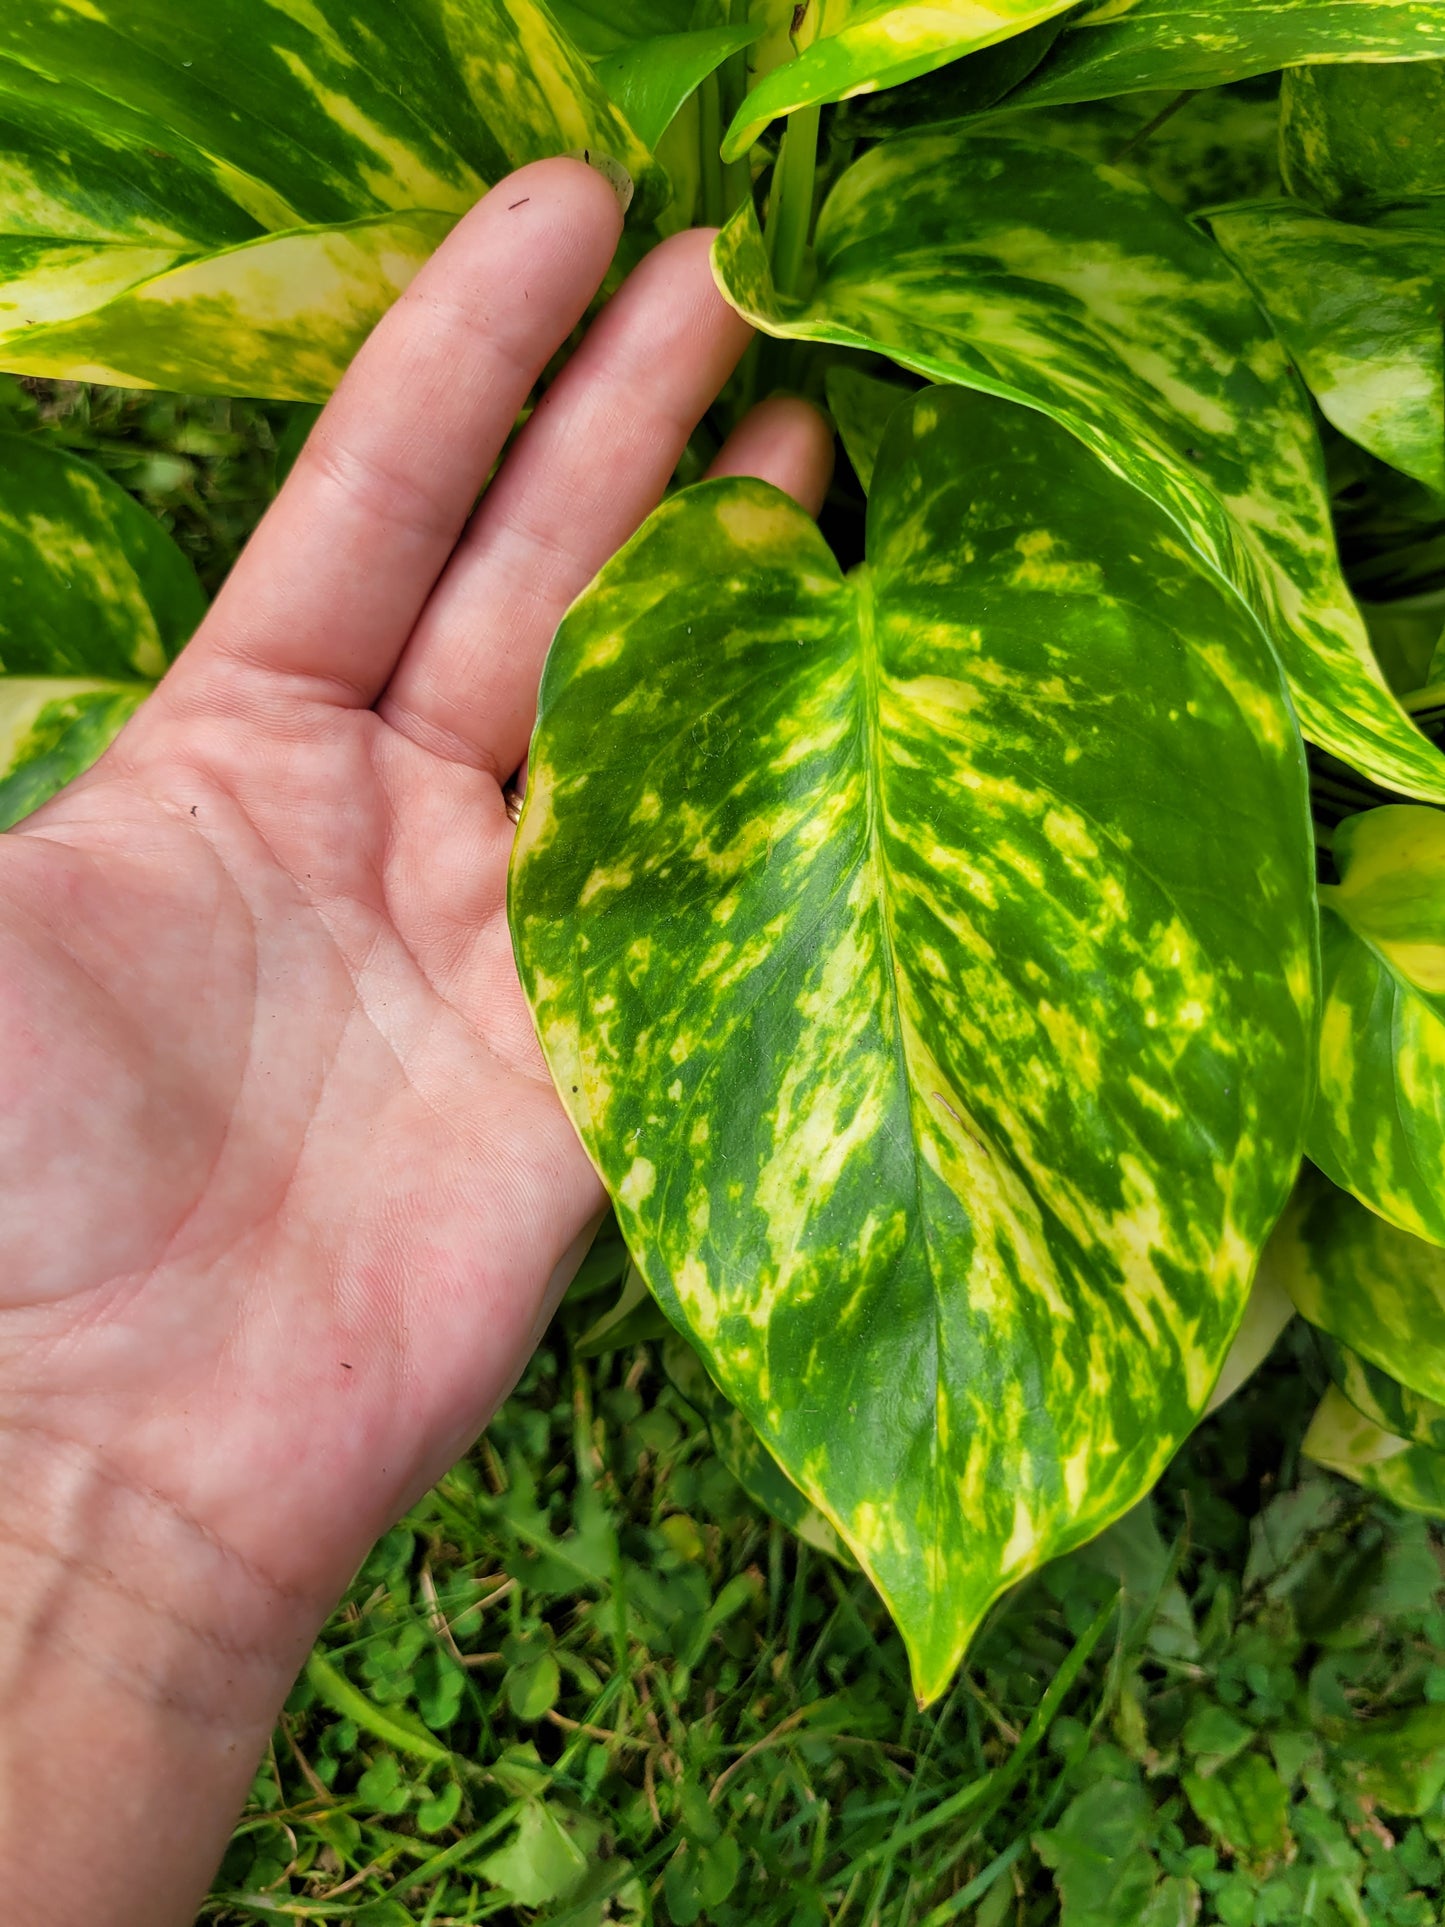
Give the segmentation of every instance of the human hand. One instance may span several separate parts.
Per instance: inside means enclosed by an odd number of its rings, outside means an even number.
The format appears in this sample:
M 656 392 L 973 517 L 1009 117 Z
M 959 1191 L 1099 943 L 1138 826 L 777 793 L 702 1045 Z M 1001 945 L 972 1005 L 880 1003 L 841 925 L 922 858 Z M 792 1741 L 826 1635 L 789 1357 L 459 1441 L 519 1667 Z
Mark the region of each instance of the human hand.
M 691 431 L 745 347 L 748 332 L 711 285 L 706 235 L 679 235 L 646 258 L 550 389 L 469 520 L 511 422 L 602 280 L 621 228 L 612 191 L 570 160 L 526 168 L 493 191 L 460 228 L 375 333 L 327 410 L 282 494 L 187 653 L 102 763 L 0 843 L 0 1887 L 21 1893 L 21 1920 L 187 1920 L 306 1644 L 372 1540 L 464 1449 L 506 1395 L 580 1256 L 604 1200 L 547 1078 L 513 968 L 503 899 L 512 828 L 501 788 L 526 749 L 541 662 L 563 608 L 659 498 Z M 128 1833 L 159 1825 L 166 1876 L 116 1900 L 114 1856 L 88 1802 L 74 1853 L 48 1836 L 44 1908 L 26 1913 L 37 1815 L 68 1798 L 75 1750 L 113 1749 Z M 821 419 L 800 403 L 770 403 L 742 424 L 716 470 L 764 475 L 815 508 L 831 453 Z

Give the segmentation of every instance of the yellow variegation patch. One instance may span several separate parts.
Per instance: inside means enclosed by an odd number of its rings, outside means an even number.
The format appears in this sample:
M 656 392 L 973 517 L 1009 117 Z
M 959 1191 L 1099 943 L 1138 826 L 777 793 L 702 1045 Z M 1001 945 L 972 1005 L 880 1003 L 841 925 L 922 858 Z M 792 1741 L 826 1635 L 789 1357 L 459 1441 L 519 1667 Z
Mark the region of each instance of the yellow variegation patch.
M 510 905 L 519 963 L 557 1087 L 607 1182 L 639 1270 L 780 1464 L 855 1552 L 899 1618 L 925 1698 L 942 1689 L 987 1604 L 1001 1588 L 1136 1503 L 1204 1406 L 1240 1318 L 1257 1254 L 1298 1162 L 1312 979 L 1312 914 L 1301 749 L 1268 647 L 1247 613 L 1201 571 L 1166 518 L 1041 415 L 935 388 L 895 415 L 872 482 L 867 565 L 846 580 L 797 506 L 756 482 L 711 483 L 668 502 L 569 614 L 548 662 Z

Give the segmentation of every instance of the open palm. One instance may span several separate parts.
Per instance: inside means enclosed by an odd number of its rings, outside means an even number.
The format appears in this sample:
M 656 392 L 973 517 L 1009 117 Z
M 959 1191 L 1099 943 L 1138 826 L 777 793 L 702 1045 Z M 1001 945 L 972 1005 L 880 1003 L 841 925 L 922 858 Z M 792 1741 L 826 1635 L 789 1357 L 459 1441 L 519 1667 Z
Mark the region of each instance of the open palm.
M 368 343 L 200 634 L 148 706 L 94 771 L 0 843 L 0 1173 L 0 1378 L 5 1426 L 78 1463 L 94 1458 L 112 1487 L 235 1561 L 271 1589 L 323 1611 L 371 1540 L 474 1435 L 518 1373 L 604 1202 L 600 1187 L 548 1083 L 512 965 L 503 900 L 512 829 L 502 786 L 525 756 L 541 661 L 561 610 L 660 496 L 686 438 L 744 348 L 747 330 L 712 291 L 705 236 L 684 234 L 653 253 L 604 311 L 471 512 L 537 374 L 577 324 L 607 269 L 621 223 L 610 189 L 579 163 L 551 160 L 511 178 L 475 210 Z M 773 404 L 742 425 L 718 466 L 762 474 L 815 504 L 827 479 L 826 433 L 802 404 Z

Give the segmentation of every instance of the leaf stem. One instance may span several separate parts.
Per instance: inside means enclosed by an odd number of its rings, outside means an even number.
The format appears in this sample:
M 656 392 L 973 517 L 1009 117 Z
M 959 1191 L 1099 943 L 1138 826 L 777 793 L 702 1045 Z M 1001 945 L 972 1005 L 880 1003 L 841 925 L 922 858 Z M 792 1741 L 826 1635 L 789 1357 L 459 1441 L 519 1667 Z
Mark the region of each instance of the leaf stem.
M 797 109 L 788 121 L 774 173 L 767 224 L 768 247 L 776 288 L 783 297 L 796 296 L 801 290 L 804 263 L 812 225 L 821 107 L 816 104 Z
M 721 226 L 726 216 L 723 168 L 719 152 L 722 138 L 721 109 L 718 77 L 715 71 L 703 81 L 698 93 L 701 160 L 701 211 L 703 225 L 711 227 Z

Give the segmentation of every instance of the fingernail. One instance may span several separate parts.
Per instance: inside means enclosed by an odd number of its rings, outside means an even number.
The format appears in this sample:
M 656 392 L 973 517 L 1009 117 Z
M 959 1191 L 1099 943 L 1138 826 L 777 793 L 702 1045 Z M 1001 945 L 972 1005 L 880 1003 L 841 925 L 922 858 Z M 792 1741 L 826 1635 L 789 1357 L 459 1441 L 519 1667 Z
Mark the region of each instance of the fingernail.
M 612 189 L 624 216 L 629 210 L 634 194 L 634 183 L 627 169 L 613 158 L 594 149 L 573 150 L 567 157 L 581 161 L 604 179 Z

